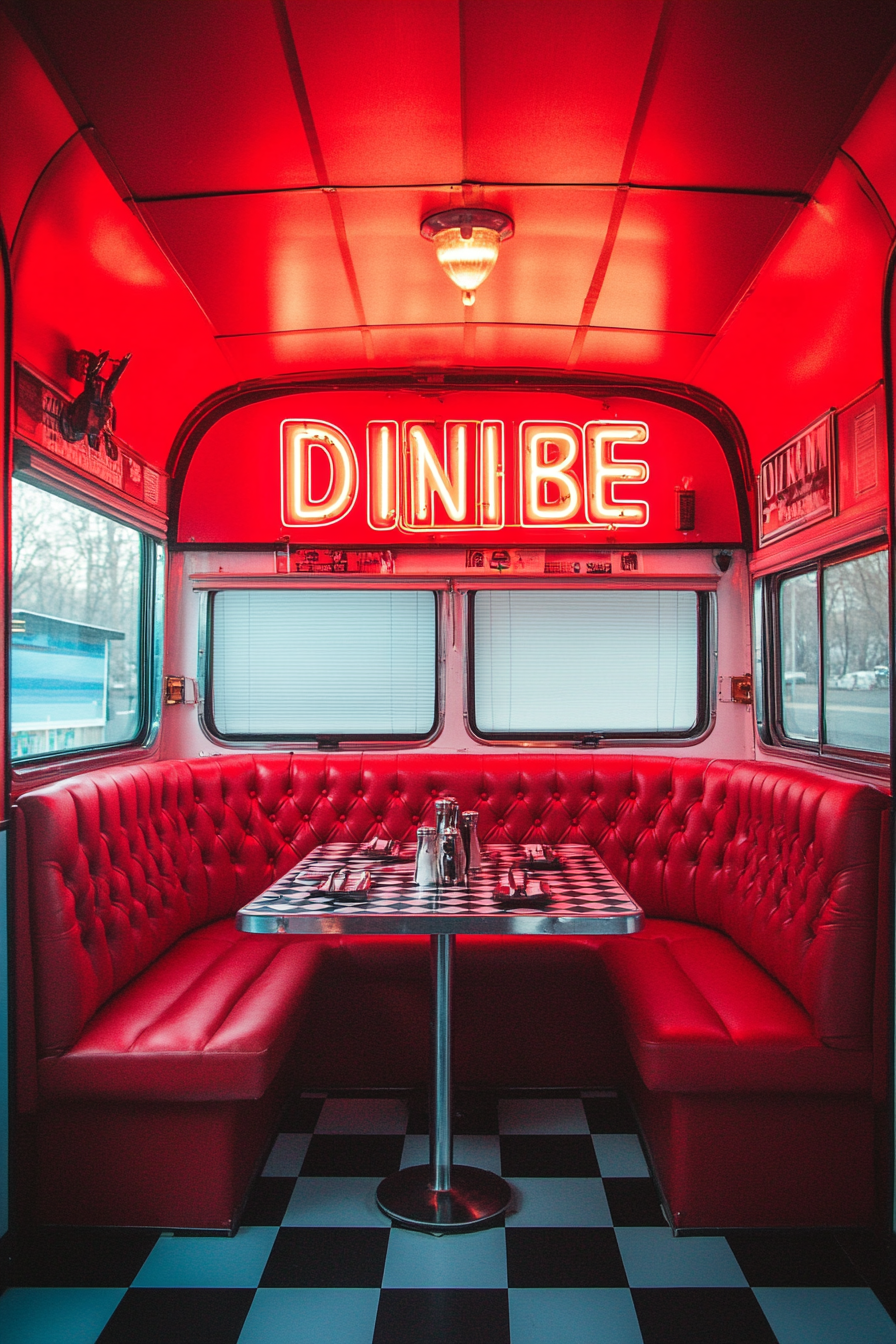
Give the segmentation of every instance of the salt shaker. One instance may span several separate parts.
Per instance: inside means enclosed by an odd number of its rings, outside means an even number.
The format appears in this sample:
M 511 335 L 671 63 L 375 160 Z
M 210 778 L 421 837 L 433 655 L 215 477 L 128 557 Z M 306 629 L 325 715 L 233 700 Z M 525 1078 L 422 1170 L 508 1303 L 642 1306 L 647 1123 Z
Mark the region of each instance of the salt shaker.
M 460 827 L 466 858 L 466 865 L 468 873 L 480 870 L 482 866 L 480 845 L 478 835 L 478 811 L 466 811 L 461 814 Z
M 436 887 L 438 883 L 436 834 L 436 827 L 420 826 L 417 830 L 417 846 L 415 863 L 414 884 L 420 887 Z

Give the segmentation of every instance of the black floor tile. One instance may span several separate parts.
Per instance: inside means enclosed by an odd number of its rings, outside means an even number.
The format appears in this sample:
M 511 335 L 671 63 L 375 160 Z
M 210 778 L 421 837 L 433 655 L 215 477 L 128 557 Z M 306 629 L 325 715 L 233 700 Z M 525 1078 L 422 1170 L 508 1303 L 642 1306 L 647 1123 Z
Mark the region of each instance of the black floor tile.
M 627 1278 L 612 1228 L 553 1228 L 509 1228 L 505 1231 L 509 1288 L 626 1288 Z
M 381 1291 L 373 1344 L 510 1344 L 508 1300 L 506 1290 L 462 1289 L 413 1290 L 392 1289 Z
M 263 1288 L 377 1288 L 381 1285 L 390 1232 L 388 1228 L 280 1228 L 259 1285 Z
M 498 1134 L 498 1101 L 495 1095 L 475 1091 L 458 1091 L 455 1095 L 455 1134 Z
M 372 1136 L 364 1135 L 313 1135 L 300 1174 L 304 1176 L 357 1176 L 384 1177 L 399 1169 L 405 1135 Z
M 633 1113 L 627 1100 L 621 1096 L 582 1098 L 590 1132 L 600 1134 L 625 1133 L 636 1133 L 637 1129 Z
M 279 1226 L 284 1215 L 295 1186 L 295 1177 L 259 1177 L 254 1183 L 245 1207 L 241 1221 L 241 1226 Z
M 667 1226 L 653 1182 L 649 1177 L 618 1178 L 604 1178 L 603 1183 L 613 1222 L 617 1226 Z
M 254 1296 L 254 1289 L 129 1289 L 99 1337 L 97 1344 L 236 1344 Z
M 727 1239 L 749 1284 L 753 1287 L 842 1287 L 865 1286 L 863 1278 L 832 1234 L 824 1231 L 776 1232 L 730 1232 Z
M 777 1344 L 775 1335 L 751 1290 L 736 1288 L 685 1288 L 681 1289 L 632 1289 L 632 1295 L 644 1344 Z
M 12 1266 L 12 1285 L 26 1287 L 129 1287 L 157 1240 L 156 1231 L 144 1231 L 71 1228 L 35 1230 L 21 1238 Z
M 407 1099 L 408 1109 L 408 1117 L 407 1134 L 428 1134 L 429 1130 L 428 1121 L 428 1099 L 425 1091 L 421 1089 L 416 1089 L 409 1094 Z
M 313 1133 L 315 1127 L 325 1100 L 325 1096 L 307 1097 L 296 1095 L 288 1101 L 282 1117 L 279 1128 L 281 1132 L 292 1133 Z
M 500 1138 L 502 1173 L 505 1178 L 522 1177 L 598 1177 L 599 1171 L 593 1145 L 588 1135 L 535 1136 L 529 1135 L 505 1135 Z
M 454 1098 L 453 1121 L 454 1133 L 462 1135 L 498 1134 L 498 1098 L 494 1095 L 471 1091 L 457 1091 Z M 409 1098 L 409 1118 L 407 1134 L 427 1134 L 429 1130 L 429 1115 L 428 1100 L 424 1093 L 416 1093 Z

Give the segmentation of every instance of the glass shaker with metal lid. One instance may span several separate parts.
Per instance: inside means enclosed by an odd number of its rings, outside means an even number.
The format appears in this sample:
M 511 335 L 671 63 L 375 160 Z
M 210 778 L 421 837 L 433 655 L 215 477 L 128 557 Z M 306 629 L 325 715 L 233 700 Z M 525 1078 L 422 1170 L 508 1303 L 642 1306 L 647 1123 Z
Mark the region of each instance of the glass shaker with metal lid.
M 438 886 L 437 832 L 435 827 L 421 826 L 417 830 L 417 846 L 415 862 L 414 883 L 417 886 L 426 888 Z

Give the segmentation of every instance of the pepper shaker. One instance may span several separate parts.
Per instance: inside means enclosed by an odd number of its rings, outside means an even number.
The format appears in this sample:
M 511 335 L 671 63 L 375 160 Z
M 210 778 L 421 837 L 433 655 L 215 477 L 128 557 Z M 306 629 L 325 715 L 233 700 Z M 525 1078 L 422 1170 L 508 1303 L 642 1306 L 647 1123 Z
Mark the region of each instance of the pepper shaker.
M 473 811 L 465 811 L 461 814 L 460 829 L 466 857 L 466 867 L 468 872 L 479 871 L 482 866 L 481 853 L 478 835 L 478 812 Z

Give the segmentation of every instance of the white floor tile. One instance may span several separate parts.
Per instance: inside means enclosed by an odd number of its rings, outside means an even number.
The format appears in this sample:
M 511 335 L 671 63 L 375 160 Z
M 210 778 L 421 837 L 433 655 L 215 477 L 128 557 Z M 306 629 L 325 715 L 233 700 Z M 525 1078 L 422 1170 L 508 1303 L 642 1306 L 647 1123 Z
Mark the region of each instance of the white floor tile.
M 370 1344 L 373 1336 L 379 1297 L 378 1289 L 261 1289 L 256 1293 L 239 1338 L 239 1344 L 363 1344 Z
M 515 1193 L 513 1212 L 507 1216 L 507 1227 L 607 1227 L 613 1224 L 601 1180 L 593 1178 L 548 1178 L 514 1177 L 510 1183 Z
M 457 1234 L 436 1237 L 394 1227 L 390 1234 L 382 1287 L 415 1289 L 430 1288 L 507 1288 L 505 1237 L 503 1228 L 495 1228 L 461 1235 Z
M 93 1344 L 124 1296 L 124 1288 L 9 1288 L 0 1298 L 0 1338 L 12 1344 Z
M 390 1221 L 378 1209 L 375 1196 L 380 1177 L 299 1177 L 282 1222 L 282 1226 L 323 1227 L 357 1227 L 390 1226 Z
M 642 1337 L 629 1289 L 509 1289 L 509 1303 L 512 1344 L 642 1344 Z
M 670 1228 L 648 1227 L 616 1227 L 616 1236 L 629 1284 L 632 1288 L 747 1287 L 747 1282 L 725 1238 L 720 1236 L 674 1237 Z
M 780 1344 L 896 1344 L 896 1325 L 870 1289 L 860 1287 L 838 1288 L 757 1288 L 753 1290 Z
M 258 1285 L 277 1233 L 277 1227 L 242 1227 L 234 1237 L 160 1237 L 131 1285 L 141 1288 L 254 1288 Z
M 591 1136 L 602 1177 L 647 1177 L 650 1173 L 637 1134 L 597 1134 Z

